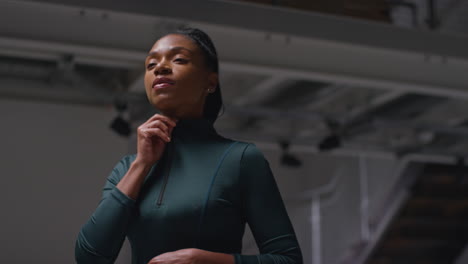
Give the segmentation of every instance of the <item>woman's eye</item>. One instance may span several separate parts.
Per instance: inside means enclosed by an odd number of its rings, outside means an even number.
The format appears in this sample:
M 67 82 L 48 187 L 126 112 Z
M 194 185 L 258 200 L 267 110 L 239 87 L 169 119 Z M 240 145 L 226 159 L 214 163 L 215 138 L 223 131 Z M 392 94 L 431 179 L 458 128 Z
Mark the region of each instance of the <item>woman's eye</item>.
M 151 69 L 157 64 L 153 63 L 148 63 L 147 65 L 147 69 Z
M 176 62 L 181 63 L 186 63 L 188 60 L 181 58 L 177 58 L 173 60 Z

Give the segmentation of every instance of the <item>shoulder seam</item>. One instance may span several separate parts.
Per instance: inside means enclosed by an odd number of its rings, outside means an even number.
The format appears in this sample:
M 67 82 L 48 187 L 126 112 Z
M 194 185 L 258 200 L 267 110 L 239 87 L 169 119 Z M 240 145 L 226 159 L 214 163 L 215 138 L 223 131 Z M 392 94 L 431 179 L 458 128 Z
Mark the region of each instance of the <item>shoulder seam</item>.
M 242 163 L 244 156 L 245 153 L 247 149 L 250 145 L 254 145 L 251 143 L 245 143 L 244 149 L 242 151 L 239 161 L 238 180 L 241 196 L 241 200 L 240 207 L 242 208 L 241 213 L 242 216 L 245 220 L 246 218 L 245 214 L 244 216 L 245 202 L 245 193 L 242 174 Z

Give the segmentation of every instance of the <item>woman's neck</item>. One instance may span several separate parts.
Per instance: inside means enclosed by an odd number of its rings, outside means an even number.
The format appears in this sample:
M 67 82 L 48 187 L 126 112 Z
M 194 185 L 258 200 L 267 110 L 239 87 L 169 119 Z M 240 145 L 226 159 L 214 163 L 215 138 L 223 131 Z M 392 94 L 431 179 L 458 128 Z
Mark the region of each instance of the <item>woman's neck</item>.
M 166 116 L 172 118 L 179 120 L 186 119 L 199 119 L 203 118 L 203 109 L 198 110 L 192 109 L 186 109 L 188 110 L 182 109 L 177 109 L 172 111 L 168 110 L 165 111 L 161 110 L 161 113 Z

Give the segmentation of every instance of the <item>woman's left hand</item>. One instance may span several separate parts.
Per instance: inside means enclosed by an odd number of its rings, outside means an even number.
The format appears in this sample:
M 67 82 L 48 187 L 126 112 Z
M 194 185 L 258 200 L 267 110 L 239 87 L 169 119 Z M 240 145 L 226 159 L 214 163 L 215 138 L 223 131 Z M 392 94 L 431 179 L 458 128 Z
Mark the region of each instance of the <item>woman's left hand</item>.
M 201 258 L 203 251 L 198 249 L 192 248 L 187 248 L 189 249 L 184 249 L 171 252 L 164 253 L 155 257 L 148 262 L 148 264 L 197 264 L 201 263 Z

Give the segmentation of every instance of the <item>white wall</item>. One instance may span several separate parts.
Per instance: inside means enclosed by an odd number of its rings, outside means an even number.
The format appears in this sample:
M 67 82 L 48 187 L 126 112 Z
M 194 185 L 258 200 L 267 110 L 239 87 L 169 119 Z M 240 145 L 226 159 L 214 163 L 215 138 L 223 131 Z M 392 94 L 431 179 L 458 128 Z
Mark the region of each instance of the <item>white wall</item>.
M 0 100 L 0 118 L 1 122 L 0 143 L 0 167 L 2 175 L 1 179 L 0 204 L 1 211 L 0 224 L 0 263 L 74 263 L 74 245 L 76 236 L 80 228 L 92 213 L 100 199 L 100 192 L 106 177 L 117 162 L 127 151 L 127 141 L 119 137 L 107 127 L 115 114 L 111 108 L 100 108 Z

